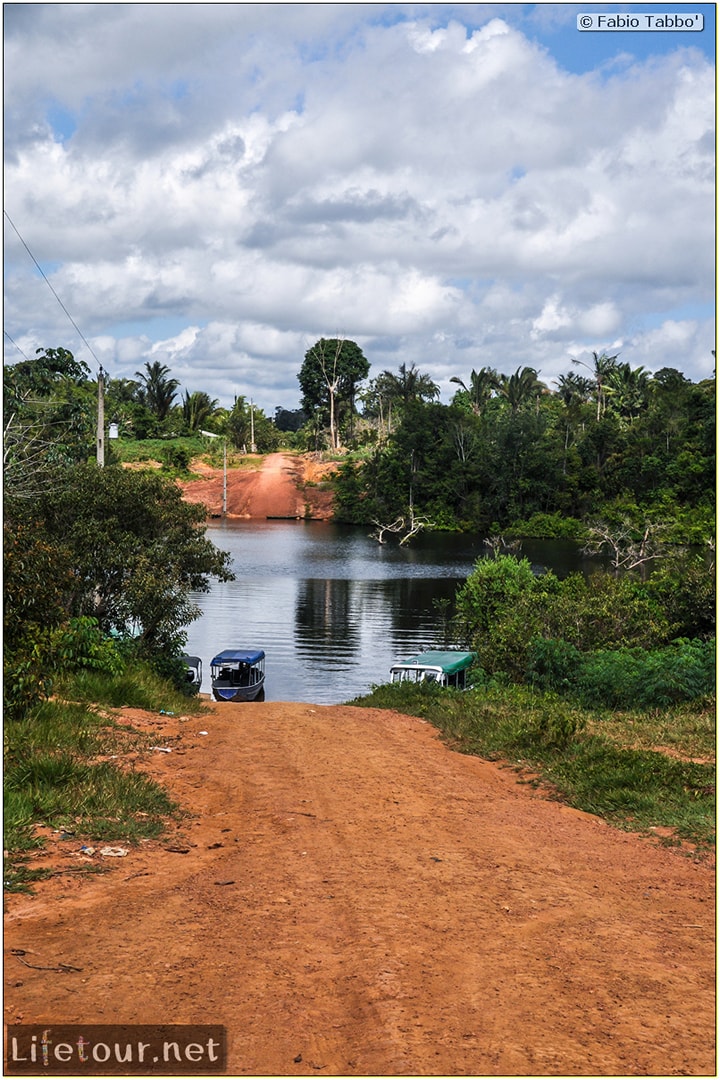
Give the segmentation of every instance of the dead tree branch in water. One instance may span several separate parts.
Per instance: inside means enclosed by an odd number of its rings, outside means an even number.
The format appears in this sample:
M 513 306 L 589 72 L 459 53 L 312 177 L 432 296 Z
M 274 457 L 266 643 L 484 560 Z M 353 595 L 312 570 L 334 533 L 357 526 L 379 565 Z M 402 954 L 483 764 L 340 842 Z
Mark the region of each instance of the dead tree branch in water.
M 386 525 L 373 519 L 373 524 L 377 526 L 376 530 L 370 535 L 382 544 L 386 542 L 384 537 L 386 533 L 403 534 L 399 540 L 400 545 L 406 544 L 419 532 L 425 528 L 431 528 L 436 524 L 424 516 L 416 516 L 411 508 L 408 517 L 404 516 L 398 518 L 393 522 Z

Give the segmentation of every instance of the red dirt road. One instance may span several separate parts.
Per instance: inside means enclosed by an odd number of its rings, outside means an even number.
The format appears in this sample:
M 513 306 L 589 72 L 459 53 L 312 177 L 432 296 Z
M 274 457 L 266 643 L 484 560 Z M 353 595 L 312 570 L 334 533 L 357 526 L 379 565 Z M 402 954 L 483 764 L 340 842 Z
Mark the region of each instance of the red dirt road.
M 286 518 L 327 519 L 332 516 L 332 492 L 316 486 L 337 466 L 317 463 L 311 455 L 275 453 L 264 457 L 257 469 L 227 469 L 227 516 L 247 519 L 275 517 Z M 223 486 L 223 469 L 213 469 L 199 462 L 195 462 L 192 469 L 203 474 L 203 479 L 183 482 L 180 486 L 187 500 L 204 503 L 211 514 L 220 515 L 222 508 Z
M 151 752 L 135 764 L 160 779 L 193 815 L 169 841 L 144 843 L 123 858 L 105 859 L 111 873 L 94 879 L 71 873 L 39 884 L 37 897 L 9 896 L 6 924 L 6 1020 L 11 1023 L 221 1023 L 227 1027 L 232 1075 L 715 1075 L 713 868 L 653 842 L 614 831 L 597 819 L 546 800 L 507 770 L 448 750 L 428 723 L 392 713 L 348 707 L 256 702 L 250 705 L 217 704 L 202 719 L 155 716 L 123 710 L 129 722 L 153 730 L 153 741 L 173 753 Z M 78 841 L 56 842 L 51 857 L 67 870 L 82 864 Z M 60 963 L 82 970 L 59 972 Z

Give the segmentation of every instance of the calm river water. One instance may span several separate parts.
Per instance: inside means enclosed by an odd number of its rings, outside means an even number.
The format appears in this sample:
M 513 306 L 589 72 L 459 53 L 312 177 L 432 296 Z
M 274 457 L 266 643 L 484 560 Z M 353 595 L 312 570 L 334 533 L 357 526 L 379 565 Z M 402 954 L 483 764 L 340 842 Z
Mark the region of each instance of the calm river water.
M 477 559 L 488 553 L 479 536 L 448 534 L 419 535 L 403 548 L 393 540 L 380 546 L 363 528 L 345 527 L 323 522 L 255 521 L 212 521 L 207 534 L 216 546 L 231 553 L 236 581 L 211 584 L 211 592 L 193 597 L 204 613 L 188 629 L 187 651 L 203 660 L 203 692 L 210 692 L 210 659 L 224 648 L 260 647 L 266 651 L 266 700 L 329 704 L 345 702 L 388 678 L 391 664 L 418 651 L 444 644 L 443 600 L 451 601 Z M 590 566 L 571 543 L 527 541 L 520 552 L 538 567 L 549 567 L 560 575 Z

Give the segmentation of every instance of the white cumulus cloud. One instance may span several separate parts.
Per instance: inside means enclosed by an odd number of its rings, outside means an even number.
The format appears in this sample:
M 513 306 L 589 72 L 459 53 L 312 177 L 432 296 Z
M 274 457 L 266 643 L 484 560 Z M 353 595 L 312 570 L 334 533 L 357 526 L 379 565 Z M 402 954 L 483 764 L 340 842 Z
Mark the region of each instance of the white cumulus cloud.
M 89 5 L 7 5 L 5 72 L 5 196 L 7 212 L 110 374 L 129 378 L 149 358 L 167 362 L 185 390 L 205 389 L 229 405 L 235 392 L 251 396 L 269 411 L 299 403 L 297 376 L 305 351 L 317 337 L 341 334 L 361 342 L 375 375 L 384 368 L 414 362 L 451 393 L 450 378 L 487 363 L 506 373 L 528 363 L 550 379 L 568 369 L 569 357 L 620 341 L 626 361 L 653 369 L 671 365 L 698 379 L 712 373 L 714 285 L 714 65 L 685 35 L 657 35 L 657 53 L 637 57 L 627 50 L 578 74 L 552 52 L 568 17 L 561 4 L 527 10 L 497 5 Z M 10 228 L 6 228 L 6 329 L 23 352 L 63 344 L 88 361 L 87 351 Z M 19 358 L 6 338 L 6 363 Z

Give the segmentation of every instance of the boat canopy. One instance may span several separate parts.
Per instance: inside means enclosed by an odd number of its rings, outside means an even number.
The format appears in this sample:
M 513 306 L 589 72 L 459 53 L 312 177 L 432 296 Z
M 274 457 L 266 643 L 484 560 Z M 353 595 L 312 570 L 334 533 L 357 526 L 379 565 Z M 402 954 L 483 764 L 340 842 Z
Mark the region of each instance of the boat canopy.
M 452 675 L 469 667 L 476 660 L 476 653 L 470 651 L 448 650 L 444 651 L 438 650 L 430 650 L 394 664 L 391 671 L 399 671 L 405 669 L 431 668 L 440 670 L 447 675 Z
M 232 649 L 225 650 L 214 657 L 211 661 L 211 666 L 222 666 L 226 667 L 236 664 L 254 665 L 263 660 L 265 656 L 265 651 L 258 649 Z

